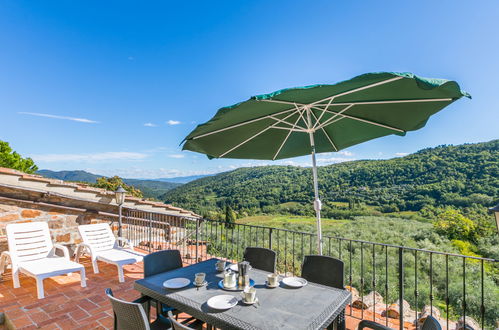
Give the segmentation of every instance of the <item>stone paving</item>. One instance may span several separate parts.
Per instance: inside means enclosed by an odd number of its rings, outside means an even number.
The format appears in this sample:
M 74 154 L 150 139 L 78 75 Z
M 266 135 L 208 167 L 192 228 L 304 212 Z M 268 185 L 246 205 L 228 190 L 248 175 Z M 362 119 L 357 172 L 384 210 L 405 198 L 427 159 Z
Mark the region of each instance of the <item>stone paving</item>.
M 0 282 L 0 313 L 5 313 L 6 322 L 0 329 L 113 329 L 113 316 L 111 306 L 103 291 L 107 288 L 111 288 L 117 297 L 126 300 L 133 300 L 139 297 L 138 292 L 133 289 L 133 281 L 142 278 L 142 264 L 129 265 L 124 267 L 125 283 L 119 283 L 116 267 L 105 263 L 99 263 L 100 274 L 93 274 L 90 260 L 85 257 L 79 260 L 85 266 L 87 274 L 87 288 L 81 288 L 79 274 L 74 273 L 70 276 L 58 276 L 44 280 L 46 298 L 38 300 L 36 294 L 36 285 L 34 279 L 21 275 L 21 288 L 13 289 L 10 271 L 6 272 Z M 359 319 L 347 316 L 347 329 L 356 329 Z M 389 326 L 398 329 L 398 321 L 390 318 Z M 364 318 L 373 320 L 373 312 L 364 311 Z M 385 319 L 375 313 L 377 322 L 384 324 Z M 356 317 L 360 317 L 360 310 L 352 309 L 351 313 Z M 406 323 L 406 328 L 413 328 L 410 323 Z M 350 314 L 350 310 L 348 306 L 346 315 Z M 151 315 L 155 315 L 152 310 Z M 188 316 L 184 315 L 180 318 Z

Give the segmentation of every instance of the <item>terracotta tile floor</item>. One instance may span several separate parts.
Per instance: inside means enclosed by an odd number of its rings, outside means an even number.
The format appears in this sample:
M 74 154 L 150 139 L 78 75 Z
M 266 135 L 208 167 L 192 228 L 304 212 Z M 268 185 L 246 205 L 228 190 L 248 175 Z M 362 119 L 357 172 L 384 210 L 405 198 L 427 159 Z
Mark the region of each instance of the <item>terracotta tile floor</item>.
M 45 299 L 38 300 L 36 294 L 36 284 L 34 279 L 21 275 L 21 288 L 13 289 L 10 271 L 4 274 L 3 278 L 0 282 L 0 312 L 5 313 L 6 321 L 5 325 L 0 325 L 0 329 L 112 329 L 113 319 L 111 306 L 104 293 L 105 288 L 111 288 L 116 296 L 125 300 L 134 300 L 140 295 L 133 288 L 133 281 L 142 278 L 142 263 L 124 267 L 125 283 L 118 283 L 116 267 L 103 263 L 99 263 L 100 273 L 94 275 L 89 258 L 81 258 L 80 262 L 85 265 L 87 276 L 87 288 L 81 288 L 79 273 L 74 273 L 70 276 L 58 276 L 44 280 L 45 290 Z M 356 329 L 359 320 L 348 316 L 347 329 Z M 372 312 L 364 311 L 364 318 L 372 319 Z M 360 317 L 360 310 L 352 309 L 352 315 Z M 376 314 L 378 322 L 384 323 L 384 318 Z M 398 329 L 398 323 L 390 322 L 390 326 Z M 411 328 L 411 324 L 406 324 L 407 328 Z M 351 310 L 347 308 L 347 315 Z

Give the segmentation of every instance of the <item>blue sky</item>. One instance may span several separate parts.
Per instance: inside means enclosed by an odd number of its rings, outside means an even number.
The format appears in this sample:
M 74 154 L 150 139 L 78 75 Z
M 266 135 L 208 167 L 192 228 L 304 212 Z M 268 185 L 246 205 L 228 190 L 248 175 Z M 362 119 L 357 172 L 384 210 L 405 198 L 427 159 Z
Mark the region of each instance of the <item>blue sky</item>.
M 238 167 L 265 164 L 270 162 L 235 160 L 209 160 L 203 155 L 180 151 L 179 142 L 198 124 L 207 120 L 221 107 L 245 100 L 250 96 L 288 87 L 341 81 L 366 72 L 385 71 L 409 71 L 422 76 L 457 80 L 462 88 L 473 95 L 473 100 L 461 99 L 431 118 L 426 127 L 404 137 L 390 136 L 352 147 L 341 153 L 319 155 L 319 165 L 346 160 L 372 158 L 391 158 L 432 146 L 487 141 L 497 138 L 499 55 L 497 36 L 499 29 L 499 1 L 246 1 L 147 1 L 35 1 L 5 0 L 0 3 L 0 139 L 7 141 L 21 154 L 33 157 L 40 167 L 54 170 L 83 169 L 100 174 L 144 178 L 168 177 L 218 172 Z M 308 165 L 310 159 L 301 157 L 274 163 Z

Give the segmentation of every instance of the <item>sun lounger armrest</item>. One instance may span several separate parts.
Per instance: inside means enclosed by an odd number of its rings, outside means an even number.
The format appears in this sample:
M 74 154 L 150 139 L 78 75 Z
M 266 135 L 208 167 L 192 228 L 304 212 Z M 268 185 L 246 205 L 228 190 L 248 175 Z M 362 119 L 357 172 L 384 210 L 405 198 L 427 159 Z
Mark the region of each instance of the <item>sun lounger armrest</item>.
M 3 251 L 0 255 L 0 276 L 4 273 L 6 268 L 9 263 L 12 263 L 11 256 L 9 252 L 7 251 Z
M 92 261 L 95 257 L 95 253 L 90 245 L 83 243 L 79 243 L 81 244 L 78 244 L 76 249 L 75 252 L 75 262 L 78 262 L 80 257 L 84 250 L 85 249 L 87 249 L 87 251 L 90 255 L 92 259 Z
M 116 241 L 120 241 L 124 243 L 123 244 L 124 246 L 128 245 L 130 249 L 133 249 L 134 247 L 132 243 L 127 239 L 122 237 L 118 237 L 117 236 Z
M 69 251 L 67 247 L 60 244 L 53 244 L 53 249 L 54 255 L 56 250 L 61 250 L 63 253 L 65 258 L 69 260 Z

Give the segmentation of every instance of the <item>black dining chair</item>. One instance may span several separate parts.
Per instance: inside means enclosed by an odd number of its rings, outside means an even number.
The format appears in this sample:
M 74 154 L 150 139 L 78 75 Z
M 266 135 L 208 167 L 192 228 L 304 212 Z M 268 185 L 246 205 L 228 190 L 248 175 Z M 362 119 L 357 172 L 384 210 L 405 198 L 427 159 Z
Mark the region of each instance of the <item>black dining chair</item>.
M 181 255 L 179 250 L 164 250 L 156 252 L 146 255 L 143 259 L 143 266 L 144 278 L 149 277 L 154 275 L 183 267 Z
M 301 276 L 308 281 L 311 282 L 339 289 L 344 289 L 344 265 L 343 261 L 332 257 L 319 255 L 305 255 L 303 264 Z M 345 329 L 345 317 L 343 310 L 337 318 L 338 329 Z
M 145 278 L 161 273 L 184 267 L 183 266 L 181 255 L 179 250 L 164 250 L 156 252 L 144 256 L 143 261 L 143 274 Z M 169 311 L 175 311 L 175 309 L 160 303 L 161 302 L 156 301 L 156 309 L 157 315 L 161 314 L 166 317 Z
M 114 317 L 114 329 L 125 330 L 150 330 L 171 329 L 172 324 L 168 318 L 159 317 L 151 323 L 142 304 L 147 303 L 147 298 L 143 297 L 130 302 L 115 298 L 111 289 L 109 288 L 104 291 L 110 300 L 113 309 Z
M 311 282 L 320 284 L 340 289 L 344 289 L 344 265 L 343 261 L 332 257 L 319 255 L 306 255 L 302 267 L 302 277 Z
M 363 320 L 359 323 L 358 330 L 362 330 L 366 328 L 368 329 L 379 330 L 392 330 L 392 328 L 382 325 L 373 321 L 365 320 Z M 427 316 L 421 328 L 423 330 L 442 330 L 442 328 L 438 320 L 432 316 Z
M 438 320 L 434 317 L 430 315 L 426 317 L 426 318 L 421 329 L 424 330 L 442 330 L 442 328 Z
M 393 330 L 392 328 L 388 327 L 373 321 L 367 320 L 363 320 L 359 323 L 358 328 L 358 330 L 362 330 L 366 328 L 368 329 L 377 330 Z
M 275 273 L 276 271 L 276 252 L 270 249 L 257 247 L 247 247 L 244 252 L 243 257 L 243 261 L 248 261 L 253 268 L 263 270 L 268 272 Z
M 172 330 L 180 330 L 203 329 L 204 322 L 197 320 L 191 323 L 182 323 L 175 319 L 171 311 L 169 311 L 168 314 L 169 319 L 172 324 Z M 188 319 L 188 320 L 183 322 L 188 322 L 192 319 Z

